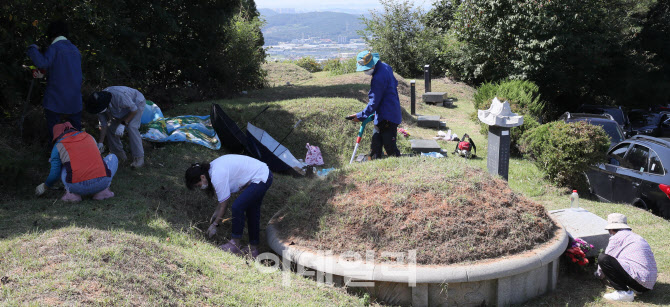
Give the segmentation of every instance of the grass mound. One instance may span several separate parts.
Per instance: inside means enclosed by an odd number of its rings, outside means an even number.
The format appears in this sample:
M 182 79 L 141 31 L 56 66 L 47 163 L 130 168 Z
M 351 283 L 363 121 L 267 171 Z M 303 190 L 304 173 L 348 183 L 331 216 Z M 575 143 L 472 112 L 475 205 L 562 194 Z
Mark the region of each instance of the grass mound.
M 260 272 L 250 260 L 229 255 L 204 242 L 191 240 L 186 236 L 180 234 L 162 239 L 138 235 L 120 231 L 107 231 L 72 226 L 58 230 L 24 236 L 13 240 L 0 242 L 0 290 L 0 304 L 9 306 L 24 305 L 46 306 L 61 305 L 106 305 L 187 306 L 250 306 L 271 305 L 279 300 L 289 305 L 301 305 L 305 300 L 318 305 L 331 305 L 341 302 L 348 305 L 357 304 L 357 298 L 345 294 L 343 290 L 333 289 L 322 289 L 297 276 L 291 276 L 287 287 L 283 286 L 284 277 L 280 271 Z
M 282 63 L 271 62 L 263 64 L 263 69 L 268 73 L 266 80 L 269 86 L 273 87 L 278 86 L 285 86 L 287 81 L 293 84 L 307 80 L 312 79 L 312 74 L 308 71 L 301 67 L 291 63 Z
M 510 190 L 505 181 L 493 177 L 481 169 L 470 166 L 462 159 L 400 158 L 382 160 L 347 168 L 331 175 L 325 182 L 316 182 L 309 189 L 290 198 L 287 208 L 278 217 L 280 236 L 284 239 L 312 249 L 331 250 L 336 253 L 352 251 L 364 254 L 368 250 L 395 252 L 404 252 L 417 249 L 417 264 L 448 264 L 492 258 L 516 253 L 531 249 L 551 238 L 556 226 L 549 217 L 544 207 Z
M 72 227 L 67 229 L 47 233 L 2 246 L 3 254 L 12 256 L 5 259 L 0 267 L 7 276 L 7 281 L 3 288 L 11 305 L 12 297 L 17 299 L 16 303 L 32 303 L 52 305 L 84 303 L 85 304 L 99 304 L 140 302 L 150 305 L 160 305 L 191 300 L 206 299 L 210 292 L 201 281 L 192 284 L 189 272 L 196 270 L 182 254 L 175 249 L 141 237 L 124 233 L 118 233 Z M 34 282 L 48 280 L 48 283 Z

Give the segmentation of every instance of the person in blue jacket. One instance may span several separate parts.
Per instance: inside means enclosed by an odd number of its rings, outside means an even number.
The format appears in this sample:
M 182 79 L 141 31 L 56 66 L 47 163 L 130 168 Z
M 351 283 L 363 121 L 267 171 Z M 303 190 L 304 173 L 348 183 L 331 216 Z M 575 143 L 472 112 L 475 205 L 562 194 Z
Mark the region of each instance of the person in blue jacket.
M 368 95 L 369 101 L 366 107 L 363 111 L 350 115 L 356 123 L 365 119 L 369 116 L 376 113 L 374 120 L 374 131 L 371 142 L 371 158 L 374 159 L 383 157 L 382 147 L 385 150 L 388 156 L 400 156 L 400 152 L 396 145 L 397 133 L 397 128 L 402 120 L 401 110 L 397 88 L 398 83 L 394 75 L 391 67 L 387 64 L 379 61 L 380 57 L 378 53 L 373 53 L 369 51 L 362 51 L 357 56 L 357 71 L 362 71 L 367 75 L 372 76 L 371 83 L 371 88 Z
M 78 49 L 65 37 L 69 34 L 65 21 L 55 21 L 49 24 L 47 31 L 47 36 L 50 46 L 42 52 L 37 45 L 33 44 L 28 47 L 27 54 L 36 66 L 41 69 L 45 69 L 47 73 L 47 84 L 43 99 L 43 105 L 50 138 L 53 139 L 53 127 L 61 121 L 61 117 L 66 117 L 76 130 L 81 130 L 82 95 L 81 90 L 83 79 L 81 65 L 81 55 Z

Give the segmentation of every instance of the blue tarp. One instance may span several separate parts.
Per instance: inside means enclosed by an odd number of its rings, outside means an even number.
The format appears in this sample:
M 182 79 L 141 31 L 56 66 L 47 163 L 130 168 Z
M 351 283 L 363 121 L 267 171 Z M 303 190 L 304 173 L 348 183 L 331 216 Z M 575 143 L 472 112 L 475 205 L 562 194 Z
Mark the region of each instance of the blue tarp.
M 141 123 L 142 125 L 147 124 L 153 121 L 164 117 L 162 112 L 160 108 L 154 103 L 152 101 L 146 100 L 145 108 L 144 108 L 141 119 Z
M 187 115 L 167 118 L 163 118 L 163 114 L 158 106 L 148 101 L 142 116 L 141 137 L 147 141 L 156 142 L 188 142 L 204 146 L 211 149 L 217 150 L 221 148 L 221 143 L 211 124 L 210 116 L 203 116 Z M 145 124 L 145 118 L 151 120 Z

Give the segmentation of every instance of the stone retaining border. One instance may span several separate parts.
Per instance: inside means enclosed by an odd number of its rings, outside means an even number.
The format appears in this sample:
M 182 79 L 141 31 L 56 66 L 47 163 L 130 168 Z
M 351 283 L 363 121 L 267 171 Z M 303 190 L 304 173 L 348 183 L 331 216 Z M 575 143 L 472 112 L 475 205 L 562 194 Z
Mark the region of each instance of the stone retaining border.
M 500 306 L 521 303 L 555 289 L 557 280 L 559 258 L 566 249 L 569 241 L 566 231 L 559 223 L 555 221 L 559 228 L 551 240 L 532 250 L 496 259 L 478 261 L 470 264 L 438 265 L 397 265 L 385 263 L 366 262 L 362 260 L 352 261 L 346 259 L 342 256 L 321 252 L 315 252 L 295 246 L 280 240 L 274 222 L 276 215 L 271 220 L 266 230 L 269 245 L 278 254 L 299 265 L 315 270 L 321 275 L 332 274 L 335 284 L 350 284 L 352 279 L 373 282 L 365 287 L 373 296 L 387 303 L 394 304 L 421 306 L 449 304 L 466 305 L 494 304 Z

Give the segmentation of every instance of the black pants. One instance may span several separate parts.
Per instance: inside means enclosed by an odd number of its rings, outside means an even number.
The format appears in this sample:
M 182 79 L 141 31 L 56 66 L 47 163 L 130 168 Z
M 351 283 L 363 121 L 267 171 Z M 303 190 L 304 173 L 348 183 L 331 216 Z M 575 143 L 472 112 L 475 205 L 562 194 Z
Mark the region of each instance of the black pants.
M 629 288 L 638 292 L 645 292 L 650 290 L 641 285 L 628 274 L 620 264 L 617 259 L 602 252 L 598 258 L 598 264 L 602 270 L 606 278 L 615 290 L 628 291 Z
M 378 128 L 379 132 L 375 131 L 372 136 L 371 145 L 371 159 L 377 159 L 383 157 L 383 153 L 382 148 L 385 150 L 388 156 L 400 156 L 400 152 L 396 144 L 397 134 L 397 130 L 398 124 L 396 124 L 386 120 L 379 122 L 376 128 Z
M 53 140 L 53 127 L 57 124 L 59 124 L 64 118 L 71 123 L 75 129 L 81 131 L 82 126 L 81 125 L 82 112 L 81 111 L 77 113 L 71 114 L 65 114 L 57 113 L 47 109 L 44 109 L 44 112 L 47 123 L 47 127 L 50 138 L 49 140 Z

